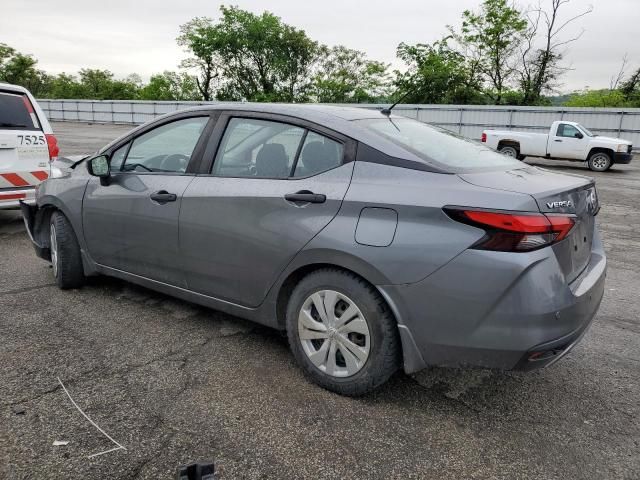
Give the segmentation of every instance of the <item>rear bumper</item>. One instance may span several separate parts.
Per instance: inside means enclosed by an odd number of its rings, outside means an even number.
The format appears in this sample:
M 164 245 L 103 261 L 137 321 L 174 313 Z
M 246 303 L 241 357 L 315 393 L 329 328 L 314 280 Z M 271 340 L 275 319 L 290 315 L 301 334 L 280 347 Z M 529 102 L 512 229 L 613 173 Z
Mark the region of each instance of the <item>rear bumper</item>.
M 631 153 L 614 153 L 614 155 L 613 162 L 617 164 L 629 164 L 633 158 L 633 154 Z
M 29 188 L 9 189 L 4 189 L 0 190 L 0 209 L 15 209 L 20 208 L 20 203 L 21 201 L 31 205 L 35 204 L 36 198 L 36 192 L 34 186 Z
M 568 285 L 551 249 L 544 249 L 526 254 L 512 254 L 507 256 L 498 252 L 467 251 L 423 281 L 408 285 L 379 286 L 379 289 L 392 306 L 399 320 L 405 358 L 405 372 L 410 373 L 430 365 L 458 367 L 469 366 L 502 369 L 531 369 L 550 365 L 567 353 L 585 334 L 598 309 L 603 296 L 606 273 L 606 259 L 597 231 L 593 243 L 590 263 L 578 278 Z

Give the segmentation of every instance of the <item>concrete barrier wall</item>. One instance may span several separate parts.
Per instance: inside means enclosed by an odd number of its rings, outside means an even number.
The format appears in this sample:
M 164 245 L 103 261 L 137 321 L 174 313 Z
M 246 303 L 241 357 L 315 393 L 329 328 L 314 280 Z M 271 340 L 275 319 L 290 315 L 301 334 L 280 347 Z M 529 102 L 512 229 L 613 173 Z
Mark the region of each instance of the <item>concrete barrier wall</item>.
M 395 113 L 448 129 L 469 138 L 479 139 L 483 129 L 509 129 L 525 131 L 542 132 L 546 131 L 554 120 L 567 120 L 580 122 L 596 134 L 627 139 L 633 142 L 635 151 L 640 150 L 640 109 L 548 107 L 479 106 L 459 105 L 419 105 L 401 104 L 394 109 Z M 43 99 L 38 101 L 48 118 L 52 121 L 128 124 L 135 125 L 144 123 L 166 113 L 208 103 L 203 102 L 147 101 L 109 101 L 60 99 Z M 380 109 L 388 105 L 372 104 L 349 104 L 343 106 L 353 106 L 372 109 Z

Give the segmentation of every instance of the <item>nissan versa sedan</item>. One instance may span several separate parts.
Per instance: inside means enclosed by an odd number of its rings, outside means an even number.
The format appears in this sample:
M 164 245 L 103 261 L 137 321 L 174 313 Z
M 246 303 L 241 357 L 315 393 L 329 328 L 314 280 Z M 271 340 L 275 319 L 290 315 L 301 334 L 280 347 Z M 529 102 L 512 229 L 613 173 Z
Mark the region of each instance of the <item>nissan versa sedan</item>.
M 136 129 L 39 185 L 36 205 L 22 205 L 25 222 L 39 256 L 51 262 L 57 284 L 64 289 L 81 287 L 88 275 L 109 275 L 285 331 L 295 358 L 308 378 L 325 388 L 346 395 L 362 395 L 383 384 L 399 367 L 409 374 L 429 366 L 474 366 L 502 369 L 529 369 L 550 365 L 569 351 L 582 338 L 597 310 L 603 294 L 607 259 L 594 221 L 599 207 L 593 179 L 537 169 L 447 132 L 407 118 L 373 110 L 306 105 L 216 104 L 168 114 Z

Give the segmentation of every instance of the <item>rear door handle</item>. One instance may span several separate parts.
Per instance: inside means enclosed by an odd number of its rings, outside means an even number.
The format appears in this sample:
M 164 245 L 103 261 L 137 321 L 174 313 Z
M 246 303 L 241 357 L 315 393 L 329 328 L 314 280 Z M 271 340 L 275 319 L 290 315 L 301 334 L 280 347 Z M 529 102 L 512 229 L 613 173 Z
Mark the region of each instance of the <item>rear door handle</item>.
M 560 139 L 556 139 L 553 141 L 558 142 L 562 142 L 562 140 Z
M 164 190 L 159 191 L 151 194 L 150 197 L 151 200 L 160 204 L 164 204 L 170 202 L 175 202 L 177 199 L 177 195 L 172 193 L 168 193 L 168 192 Z
M 322 194 L 316 194 L 310 191 L 306 190 L 302 190 L 294 193 L 285 194 L 284 199 L 291 202 L 312 203 L 324 203 L 326 200 L 326 195 Z

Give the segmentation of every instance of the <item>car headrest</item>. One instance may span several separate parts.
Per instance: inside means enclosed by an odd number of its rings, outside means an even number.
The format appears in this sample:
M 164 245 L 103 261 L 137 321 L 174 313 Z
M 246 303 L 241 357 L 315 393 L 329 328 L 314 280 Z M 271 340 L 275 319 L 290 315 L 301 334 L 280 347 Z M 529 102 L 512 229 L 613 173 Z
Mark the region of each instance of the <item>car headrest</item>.
M 270 177 L 286 177 L 289 175 L 288 158 L 284 147 L 282 144 L 274 143 L 266 144 L 261 148 L 256 157 L 256 172 L 257 176 Z
M 328 146 L 318 140 L 307 144 L 303 149 L 301 153 L 301 160 L 306 171 L 317 173 L 328 169 L 334 166 L 334 159 Z

